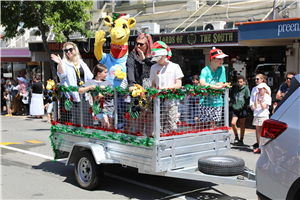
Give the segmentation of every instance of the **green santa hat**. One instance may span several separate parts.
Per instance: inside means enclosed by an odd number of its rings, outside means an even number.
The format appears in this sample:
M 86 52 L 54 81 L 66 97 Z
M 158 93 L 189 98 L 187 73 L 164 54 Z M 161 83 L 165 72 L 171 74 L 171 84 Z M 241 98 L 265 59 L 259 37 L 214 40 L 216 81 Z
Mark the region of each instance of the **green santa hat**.
M 113 13 L 113 19 L 112 17 L 113 21 L 113 22 L 118 19 L 121 18 L 123 18 L 127 20 L 129 19 L 129 15 L 125 13 Z
M 152 57 L 151 61 L 156 61 L 160 60 L 162 56 L 167 55 L 167 60 L 171 60 L 170 59 L 172 55 L 171 51 L 168 45 L 161 41 L 158 41 L 154 43 L 152 49 L 151 53 L 153 58 Z

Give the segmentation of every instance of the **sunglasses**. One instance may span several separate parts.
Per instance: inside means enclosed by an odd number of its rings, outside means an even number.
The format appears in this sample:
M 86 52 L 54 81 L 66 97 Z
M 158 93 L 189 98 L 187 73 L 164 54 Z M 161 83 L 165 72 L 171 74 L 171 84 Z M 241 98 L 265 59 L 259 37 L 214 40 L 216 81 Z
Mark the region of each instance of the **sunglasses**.
M 141 46 L 141 47 L 145 45 L 145 43 L 136 43 L 137 46 Z
M 291 80 L 293 78 L 286 78 L 287 80 Z
M 255 80 L 260 80 L 260 78 L 256 78 Z
M 66 53 L 68 53 L 69 50 L 72 54 L 72 52 L 74 48 L 70 48 L 68 49 L 64 49 L 62 50 Z

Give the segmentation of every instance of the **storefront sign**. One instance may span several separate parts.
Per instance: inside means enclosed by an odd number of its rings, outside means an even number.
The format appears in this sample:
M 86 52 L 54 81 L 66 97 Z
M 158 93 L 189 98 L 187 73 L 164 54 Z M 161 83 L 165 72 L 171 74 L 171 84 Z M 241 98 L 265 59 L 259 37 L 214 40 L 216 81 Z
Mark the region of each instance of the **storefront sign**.
M 49 43 L 47 44 L 50 50 L 53 51 L 58 51 L 63 49 L 63 43 Z
M 162 41 L 169 45 L 170 47 L 181 46 L 193 46 L 214 45 L 221 45 L 234 44 L 238 44 L 238 30 L 234 29 L 236 30 L 213 31 L 207 31 L 191 33 L 166 34 L 160 35 L 153 35 L 153 41 Z
M 300 22 L 296 23 L 282 24 L 278 24 L 278 36 L 280 36 L 280 33 L 291 32 L 297 32 L 299 33 L 300 31 L 300 27 L 299 29 L 300 25 L 299 26 Z
M 239 33 L 237 29 L 232 30 L 208 31 L 203 31 L 191 33 L 164 34 L 156 34 L 152 35 L 153 42 L 158 41 L 163 41 L 171 47 L 179 47 L 186 46 L 193 47 L 197 46 L 226 45 L 237 45 L 239 38 Z M 75 42 L 78 46 L 80 52 L 93 53 L 94 49 L 95 38 L 91 38 L 86 42 Z M 37 51 L 45 52 L 45 50 L 42 43 L 29 43 L 29 47 L 30 51 L 39 52 Z M 63 44 L 52 43 L 48 43 L 49 49 L 53 52 L 57 51 L 61 51 L 63 47 Z M 130 52 L 134 47 L 137 36 L 130 36 L 128 42 L 128 48 Z M 109 36 L 103 44 L 103 50 L 109 53 L 111 45 L 111 39 Z
M 12 73 L 3 73 L 3 77 L 6 78 L 12 78 Z
M 271 20 L 265 21 L 251 22 L 239 23 L 239 24 L 238 28 L 240 33 L 240 36 L 239 41 L 248 40 L 271 39 L 295 38 L 299 38 L 300 36 L 300 18 L 288 18 L 290 19 Z
M 1 48 L 1 57 L 31 57 L 31 51 L 30 53 L 29 48 Z
M 30 57 L 26 58 L 28 57 L 1 57 L 1 62 L 30 62 L 31 60 L 31 58 Z

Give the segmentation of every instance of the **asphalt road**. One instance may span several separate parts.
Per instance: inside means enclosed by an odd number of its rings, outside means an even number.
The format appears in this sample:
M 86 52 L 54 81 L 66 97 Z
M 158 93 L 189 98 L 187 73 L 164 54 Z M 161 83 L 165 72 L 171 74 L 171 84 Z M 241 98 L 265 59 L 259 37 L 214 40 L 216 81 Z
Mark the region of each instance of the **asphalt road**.
M 179 179 L 164 177 L 139 174 L 136 169 L 129 167 L 125 168 L 119 165 L 105 165 L 105 175 L 103 184 L 96 191 L 87 191 L 78 187 L 74 175 L 74 167 L 71 165 L 65 166 L 63 162 L 52 162 L 53 154 L 49 137 L 51 124 L 44 123 L 45 120 L 19 116 L 9 117 L 1 116 L 1 166 L 2 170 L 1 193 L 1 199 L 233 199 L 257 199 L 255 188 L 251 188 L 206 182 Z M 247 130 L 244 141 L 246 145 L 243 147 L 232 147 L 231 151 L 231 155 L 237 156 L 243 158 L 247 166 L 253 169 L 259 156 L 252 153 L 251 145 L 255 142 L 255 133 L 251 130 Z

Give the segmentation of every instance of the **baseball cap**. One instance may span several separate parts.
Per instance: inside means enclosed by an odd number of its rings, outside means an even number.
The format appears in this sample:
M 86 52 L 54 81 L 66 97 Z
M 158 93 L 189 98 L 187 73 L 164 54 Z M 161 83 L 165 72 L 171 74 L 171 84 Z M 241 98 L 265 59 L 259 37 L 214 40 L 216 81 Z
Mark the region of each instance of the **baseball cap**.
M 151 53 L 152 57 L 151 61 L 156 61 L 156 62 L 160 60 L 162 56 L 167 55 L 167 58 L 169 61 L 172 55 L 171 51 L 168 45 L 161 41 L 158 41 L 154 43 L 152 49 Z
M 229 56 L 225 54 L 224 54 L 221 49 L 216 49 L 214 46 L 210 52 L 209 57 L 210 62 L 212 59 L 213 58 L 223 58 Z

